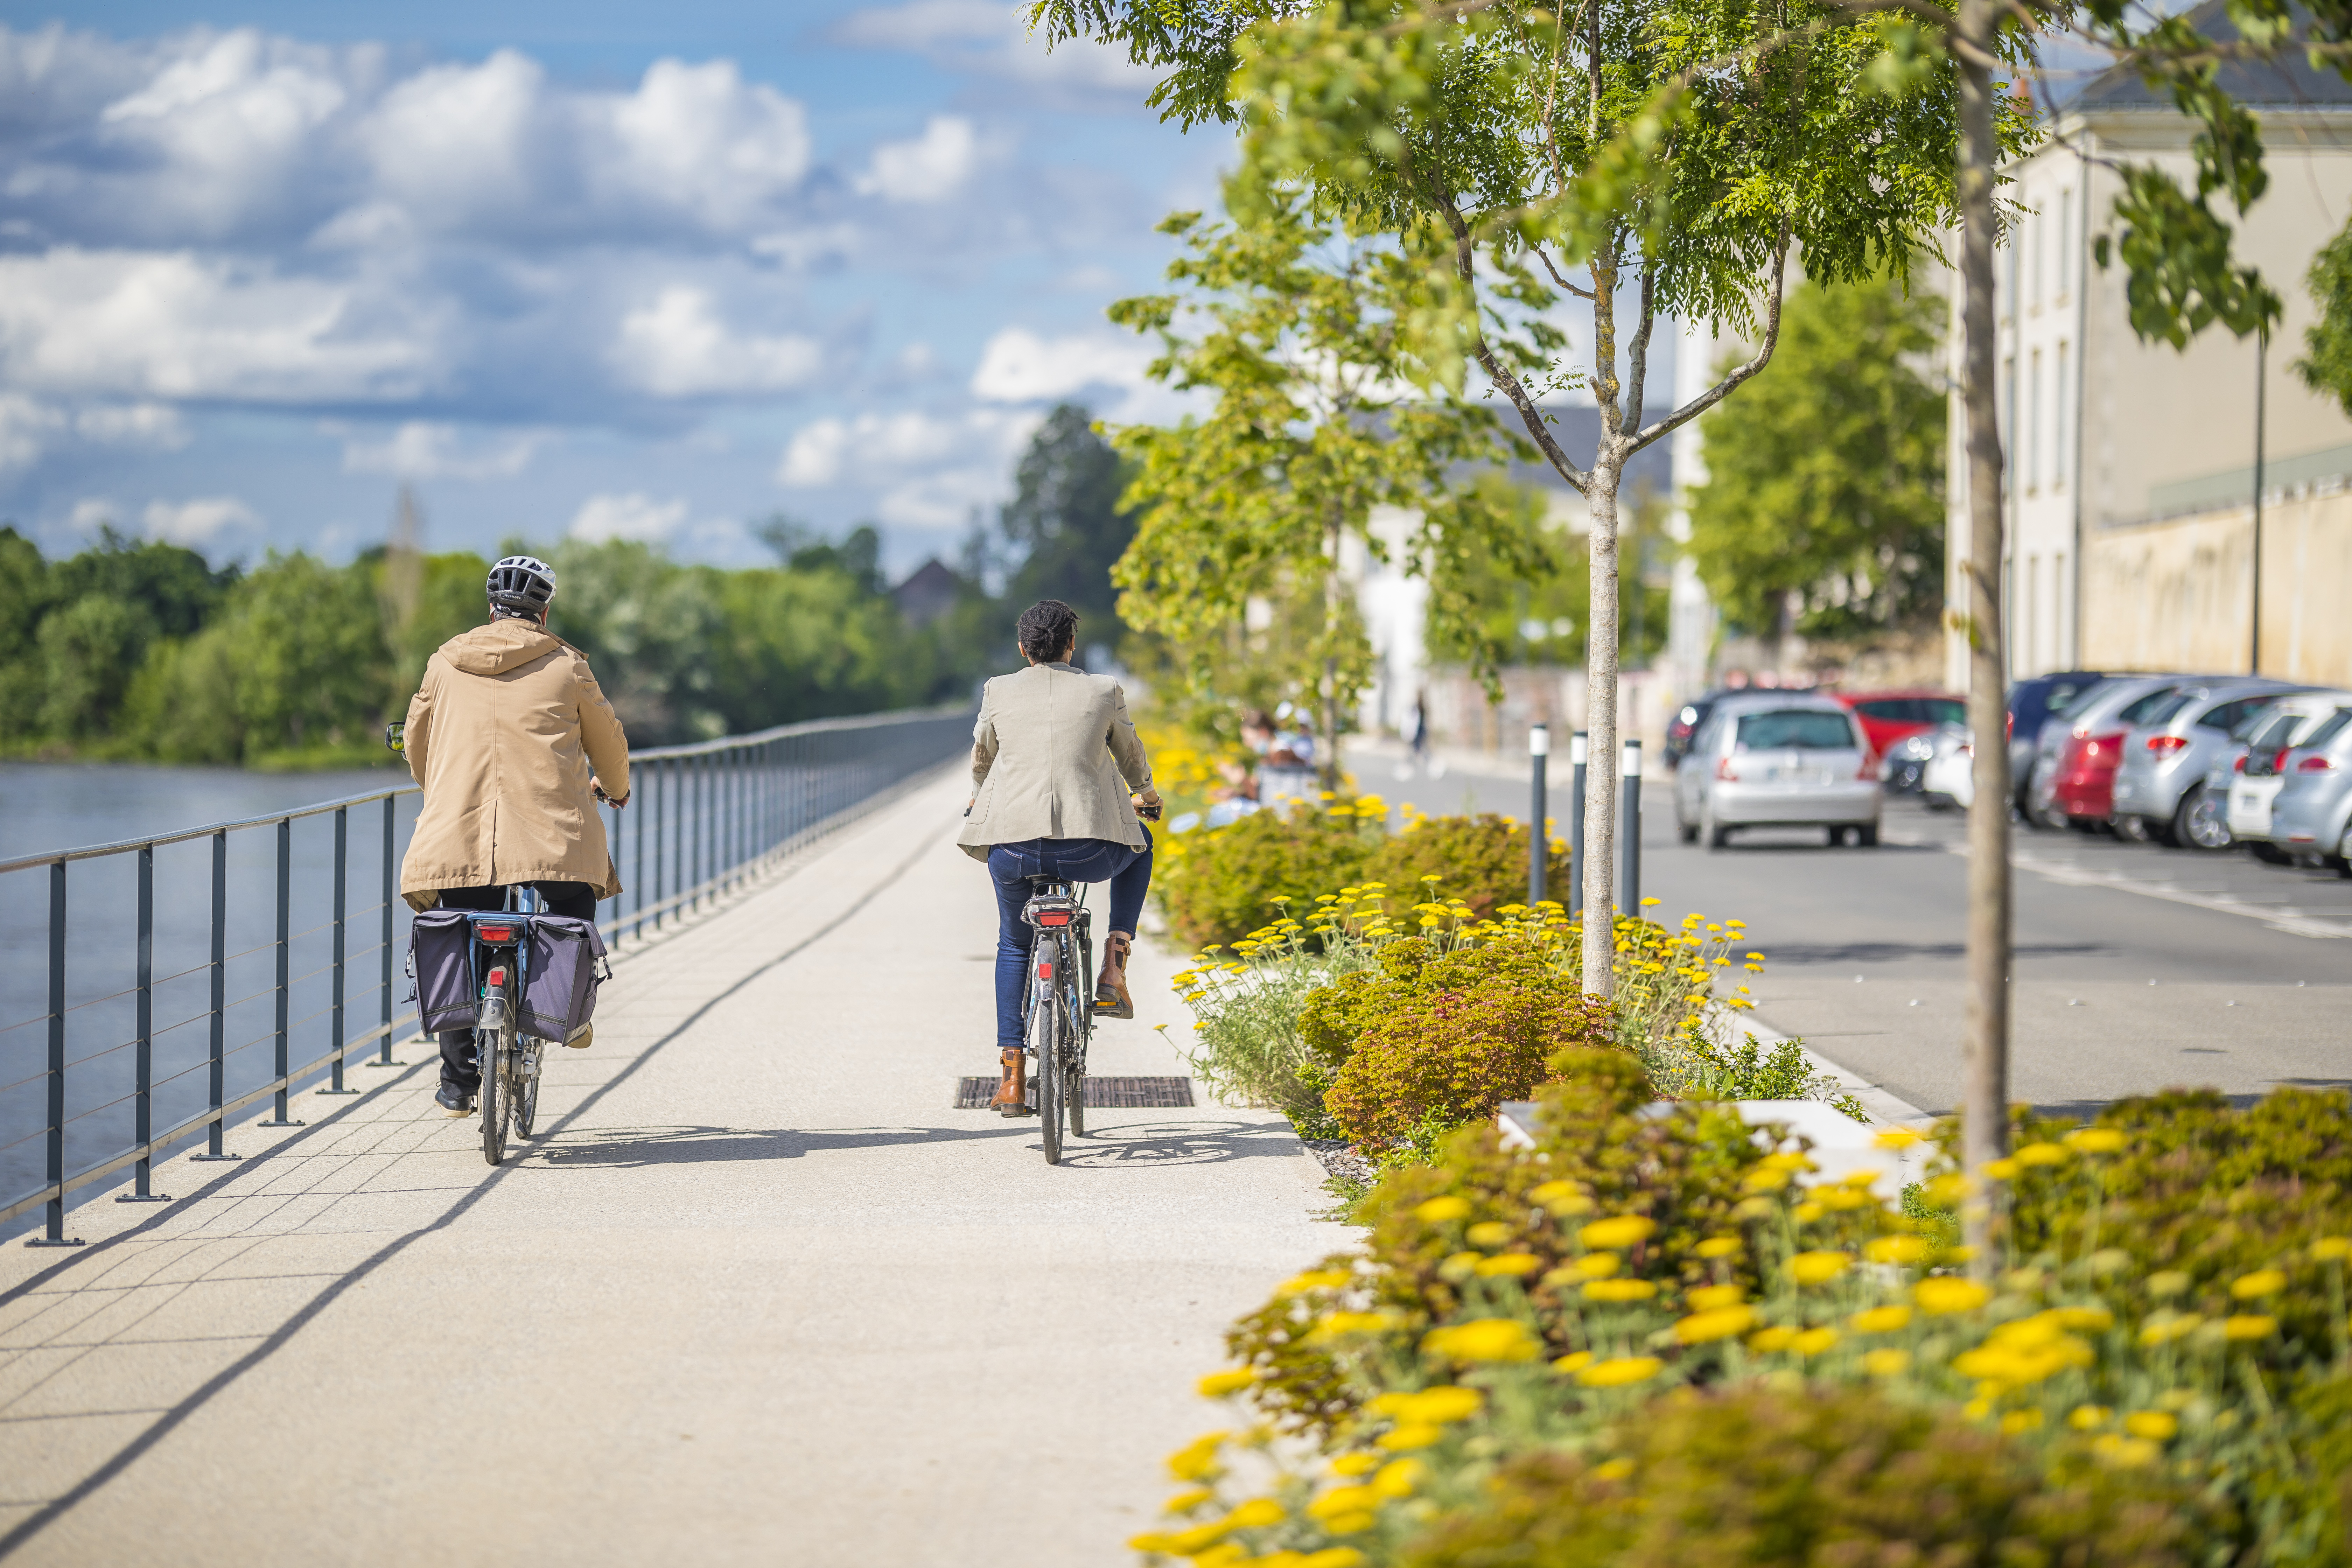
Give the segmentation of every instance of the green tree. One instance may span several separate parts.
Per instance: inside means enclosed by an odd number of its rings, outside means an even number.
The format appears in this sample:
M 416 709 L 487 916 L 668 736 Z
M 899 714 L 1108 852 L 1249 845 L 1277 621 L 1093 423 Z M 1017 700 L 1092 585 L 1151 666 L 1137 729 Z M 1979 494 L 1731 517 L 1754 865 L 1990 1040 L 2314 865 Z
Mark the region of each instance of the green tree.
M 381 738 L 375 732 L 393 700 L 391 660 L 378 619 L 373 574 L 361 564 L 336 569 L 301 552 L 281 557 L 275 552 L 241 584 L 216 630 L 235 651 L 236 707 L 247 763 L 271 763 L 273 754 L 328 752 L 371 754 Z
M 1756 636 L 1777 635 L 1785 605 L 1796 600 L 1795 629 L 1811 637 L 1854 641 L 1885 630 L 1932 625 L 1941 603 L 1945 507 L 1945 393 L 1921 371 L 1939 344 L 1940 302 L 1911 297 L 1893 279 L 1826 287 L 1807 280 L 1790 293 L 1773 373 L 1701 426 L 1706 480 L 1689 493 L 1689 554 L 1727 621 Z
M 882 710 L 920 700 L 929 682 L 929 649 L 906 638 L 896 606 L 862 579 L 835 566 L 817 569 L 697 570 L 718 613 L 718 633 L 707 651 L 711 677 L 709 700 L 729 732 L 741 733 L 810 719 Z
M 1320 710 L 1326 787 L 1336 782 L 1339 720 L 1370 676 L 1370 652 L 1340 574 L 1343 542 L 1351 535 L 1370 555 L 1385 560 L 1388 547 L 1371 526 L 1376 507 L 1419 514 L 1407 567 L 1426 572 L 1502 533 L 1487 491 L 1455 481 L 1454 469 L 1494 464 L 1507 450 L 1499 428 L 1486 411 L 1443 394 L 1415 395 L 1433 379 L 1415 355 L 1405 321 L 1426 296 L 1418 269 L 1376 235 L 1351 232 L 1288 189 L 1235 180 L 1227 184 L 1228 224 L 1179 213 L 1160 226 L 1187 245 L 1168 273 L 1186 292 L 1120 300 L 1112 320 L 1162 340 L 1149 374 L 1177 389 L 1212 394 L 1212 411 L 1171 427 L 1136 425 L 1115 429 L 1112 441 L 1136 468 L 1125 500 L 1141 514 L 1137 535 L 1113 573 L 1128 624 L 1166 637 L 1182 651 L 1196 687 L 1209 675 L 1208 655 L 1244 623 L 1253 600 L 1287 612 L 1294 635 L 1258 650 L 1268 655 L 1286 642 L 1296 659 L 1278 677 Z
M 1136 535 L 1136 517 L 1119 504 L 1124 483 L 1118 454 L 1097 431 L 1087 409 L 1066 403 L 1055 407 L 1038 428 L 1015 469 L 1015 495 L 999 514 L 1002 532 L 1019 563 L 1007 580 L 1003 599 L 1014 610 L 1046 597 L 1061 599 L 1080 612 L 1082 642 L 1118 648 L 1127 629 L 1118 616 L 1111 571 Z
M 1299 181 L 1322 208 L 1391 236 L 1423 282 L 1406 323 L 1433 381 L 1450 384 L 1470 362 L 1515 410 L 1544 460 L 1587 500 L 1591 521 L 1590 744 L 1604 757 L 1617 749 L 1618 484 L 1630 458 L 1719 402 L 1766 366 L 1775 347 L 1786 258 L 1793 244 L 1814 276 L 1835 282 L 1907 269 L 1957 213 L 1953 75 L 1883 69 L 1888 30 L 1824 0 L 1723 5 L 1709 0 L 1594 0 L 1571 14 L 1532 0 L 1462 6 L 1406 0 L 1341 0 L 1276 13 L 1156 0 L 1037 0 L 1049 39 L 1085 35 L 1125 45 L 1133 58 L 1165 71 L 1156 99 L 1174 119 L 1244 121 L 1244 167 L 1266 183 Z M 1652 334 L 1661 315 L 1727 321 L 1754 334 L 1759 350 L 1682 406 L 1654 410 L 1647 374 Z M 1616 769 L 1590 770 L 1585 900 L 1596 910 L 1613 904 Z M 1541 400 L 1570 385 L 1589 391 L 1601 414 L 1594 451 L 1572 456 L 1555 439 Z M 1609 924 L 1595 919 L 1585 927 L 1587 984 L 1610 989 Z M 1593 329 L 1584 352 L 1573 354 L 1555 316 L 1570 297 L 1588 303 Z
M 154 621 L 142 605 L 100 592 L 82 594 L 42 618 L 37 636 L 41 657 L 43 702 L 39 713 L 41 727 L 49 736 L 70 741 L 108 734 L 131 679 L 155 636 Z
M 37 734 L 40 729 L 44 673 L 37 632 L 54 597 L 50 566 L 36 545 L 12 527 L 0 527 L 0 742 Z
M 2294 363 L 2298 374 L 2312 390 L 2334 397 L 2348 415 L 2352 415 L 2352 225 L 2348 226 L 2318 252 L 2306 274 L 2305 286 L 2320 308 L 2318 317 L 2305 331 L 2305 355 Z
M 717 679 L 706 655 L 723 634 L 723 618 L 706 578 L 681 567 L 650 544 L 617 540 L 601 543 L 569 541 L 544 555 L 557 573 L 560 589 L 550 620 L 551 630 L 587 656 L 608 699 L 636 744 L 660 744 L 716 738 L 728 729 L 713 695 Z
M 240 576 L 236 565 L 214 571 L 199 552 L 180 545 L 125 538 L 109 526 L 101 528 L 97 546 L 58 563 L 53 572 L 56 596 L 60 603 L 95 594 L 137 606 L 145 615 L 156 636 L 182 638 L 194 634 L 220 607 Z

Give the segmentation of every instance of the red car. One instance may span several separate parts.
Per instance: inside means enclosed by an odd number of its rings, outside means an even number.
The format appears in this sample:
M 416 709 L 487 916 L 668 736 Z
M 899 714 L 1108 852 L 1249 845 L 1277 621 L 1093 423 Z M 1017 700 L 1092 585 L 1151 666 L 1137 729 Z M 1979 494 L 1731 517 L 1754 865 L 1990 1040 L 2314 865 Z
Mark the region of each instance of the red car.
M 1964 700 L 1945 692 L 1922 689 L 1831 694 L 1853 713 L 1861 722 L 1874 756 L 1884 757 L 1891 746 L 1910 735 L 1940 724 L 1965 724 L 1967 709 Z

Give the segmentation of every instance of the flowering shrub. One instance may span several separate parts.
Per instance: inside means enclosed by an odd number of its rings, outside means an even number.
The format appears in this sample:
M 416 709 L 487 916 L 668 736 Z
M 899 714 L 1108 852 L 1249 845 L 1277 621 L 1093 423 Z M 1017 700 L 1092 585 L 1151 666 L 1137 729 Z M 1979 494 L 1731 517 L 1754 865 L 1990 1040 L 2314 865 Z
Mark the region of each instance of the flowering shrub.
M 1363 868 L 1363 879 L 1410 889 L 1433 873 L 1448 892 L 1463 901 L 1475 920 L 1492 916 L 1500 905 L 1524 900 L 1528 888 L 1531 836 L 1528 826 L 1495 814 L 1428 818 L 1407 807 L 1404 830 L 1389 837 Z M 1547 889 L 1567 891 L 1570 863 L 1564 843 L 1555 840 L 1547 846 Z
M 1363 866 L 1382 841 L 1387 807 L 1375 796 L 1357 800 L 1335 799 L 1318 808 L 1302 805 L 1284 812 L 1260 811 L 1221 827 L 1156 836 L 1152 885 L 1176 940 L 1193 947 L 1234 942 L 1269 922 L 1284 901 L 1307 906 L 1317 892 L 1359 879 Z
M 1197 1442 L 1171 1465 L 1192 1487 L 1169 1503 L 1175 1523 L 1135 1541 L 1143 1552 L 1209 1563 L 2343 1563 L 2352 1375 L 2344 1294 L 2352 1212 L 2315 1203 L 2305 1234 L 2273 1237 L 2256 1268 L 2213 1282 L 2209 1310 L 2184 1310 L 2194 1280 L 2168 1257 L 2149 1272 L 2105 1217 L 2109 1185 L 2129 1192 L 2138 1152 L 2120 1127 L 2095 1124 L 2022 1146 L 2002 1180 L 2018 1213 L 2068 1216 L 1989 1284 L 1948 1272 L 1958 1257 L 1877 1196 L 1874 1172 L 1807 1188 L 1802 1147 L 1765 1150 L 1720 1111 L 1700 1105 L 1645 1118 L 1624 1056 L 1583 1052 L 1591 1076 L 1548 1087 L 1540 1146 L 1511 1154 L 1486 1128 L 1457 1133 L 1440 1165 L 1396 1173 L 1376 1193 L 1371 1240 L 1288 1281 L 1229 1336 L 1239 1365 L 1203 1385 L 1255 1411 L 1251 1425 Z M 2077 1189 L 2072 1209 L 2035 1194 L 2044 1179 Z M 2213 1135 L 2198 1142 L 2246 1156 L 2247 1138 Z M 2120 1113 L 2180 1121 L 2146 1102 Z

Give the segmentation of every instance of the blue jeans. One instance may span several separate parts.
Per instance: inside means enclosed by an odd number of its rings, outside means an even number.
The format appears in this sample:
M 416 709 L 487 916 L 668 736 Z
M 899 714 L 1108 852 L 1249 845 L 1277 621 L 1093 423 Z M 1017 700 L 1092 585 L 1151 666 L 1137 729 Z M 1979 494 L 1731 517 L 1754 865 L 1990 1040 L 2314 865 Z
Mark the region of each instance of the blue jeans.
M 1109 882 L 1108 924 L 1098 929 L 1097 942 L 1111 930 L 1134 933 L 1149 886 L 1152 858 L 1150 830 L 1144 826 L 1145 846 L 1140 851 L 1118 843 L 1097 839 L 1038 839 L 992 846 L 987 861 L 999 905 L 1000 931 L 995 967 L 998 1048 L 1015 1049 L 1023 1047 L 1023 1016 L 1027 959 L 1034 932 L 1023 919 L 1023 910 L 1033 893 L 1027 877 L 1054 875 L 1081 883 Z

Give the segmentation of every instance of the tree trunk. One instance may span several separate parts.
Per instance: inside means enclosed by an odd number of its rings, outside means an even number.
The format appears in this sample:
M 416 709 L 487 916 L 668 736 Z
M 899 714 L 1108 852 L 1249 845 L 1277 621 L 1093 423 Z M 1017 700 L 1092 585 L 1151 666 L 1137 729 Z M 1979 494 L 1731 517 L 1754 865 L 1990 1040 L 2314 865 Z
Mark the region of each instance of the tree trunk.
M 1339 779 L 1337 658 L 1334 646 L 1339 632 L 1344 587 L 1340 574 L 1341 526 L 1335 511 L 1327 526 L 1327 566 L 1324 605 L 1326 652 L 1323 663 L 1321 713 L 1322 748 L 1319 771 L 1320 787 L 1325 791 L 1337 791 Z
M 1584 901 L 1580 980 L 1585 994 L 1605 997 L 1613 994 L 1613 872 L 1616 862 L 1617 801 L 1620 766 L 1617 716 L 1619 651 L 1619 579 L 1617 497 L 1622 455 L 1605 447 L 1591 471 L 1587 495 L 1589 512 L 1590 608 L 1588 639 L 1588 756 L 1583 863 L 1572 869 L 1581 879 Z
M 1956 43 L 1961 140 L 1957 182 L 1962 214 L 1963 363 L 1969 533 L 1966 563 L 1970 672 L 1968 712 L 1974 741 L 1974 801 L 1969 816 L 1969 854 L 1964 1050 L 1963 1155 L 1971 1189 L 1963 1203 L 1964 1240 L 1972 1250 L 1971 1272 L 1986 1278 L 1999 1268 L 2004 1240 L 2001 1208 L 1983 1170 L 2007 1152 L 2011 920 L 2009 805 L 2011 788 L 2006 736 L 2002 614 L 2002 455 L 1999 440 L 1992 247 L 1996 232 L 1992 195 L 1995 159 L 1991 0 L 1960 0 Z

